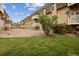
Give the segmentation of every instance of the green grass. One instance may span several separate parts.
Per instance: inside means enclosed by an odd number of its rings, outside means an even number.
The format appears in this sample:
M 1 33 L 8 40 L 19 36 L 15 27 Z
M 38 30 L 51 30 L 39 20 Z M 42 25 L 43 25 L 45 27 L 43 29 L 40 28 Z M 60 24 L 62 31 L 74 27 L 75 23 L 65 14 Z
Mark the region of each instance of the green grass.
M 71 55 L 79 55 L 79 38 L 75 37 L 70 37 L 62 35 L 58 35 L 56 36 L 50 36 L 44 37 L 46 36 L 42 37 L 31 37 L 29 38 L 25 37 L 21 38 L 23 37 L 19 38 L 21 37 L 15 38 L 0 38 L 0 55 L 2 55 L 9 56 L 7 55 L 11 56 L 9 55 L 14 56 L 23 56 L 21 55 L 26 56 L 24 55 L 29 56 L 56 56 L 54 55 L 58 56 Z

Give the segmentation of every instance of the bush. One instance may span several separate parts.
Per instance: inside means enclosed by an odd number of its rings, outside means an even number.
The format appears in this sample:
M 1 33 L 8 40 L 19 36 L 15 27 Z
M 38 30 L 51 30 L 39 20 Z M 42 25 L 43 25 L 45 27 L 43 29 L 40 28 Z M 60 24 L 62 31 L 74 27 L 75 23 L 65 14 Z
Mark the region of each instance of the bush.
M 43 30 L 45 34 L 45 35 L 49 35 L 50 31 L 51 31 L 53 26 L 56 24 L 57 16 L 56 15 L 51 17 L 49 17 L 46 15 L 43 15 L 39 16 L 38 20 L 39 22 L 42 26 Z
M 63 34 L 62 28 L 63 27 L 59 25 L 55 25 L 53 28 L 53 32 L 57 34 Z
M 66 29 L 66 33 L 74 33 L 75 31 L 75 29 L 71 26 L 66 26 L 65 31 Z
M 74 30 L 71 26 L 65 25 L 55 25 L 53 28 L 53 32 L 59 34 L 61 34 L 72 33 L 74 32 Z

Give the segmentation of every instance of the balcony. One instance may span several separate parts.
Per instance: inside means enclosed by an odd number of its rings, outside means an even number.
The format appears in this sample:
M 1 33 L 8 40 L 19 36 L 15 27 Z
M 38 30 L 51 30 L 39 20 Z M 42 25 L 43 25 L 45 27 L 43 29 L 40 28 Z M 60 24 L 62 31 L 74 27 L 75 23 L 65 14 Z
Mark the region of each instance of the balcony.
M 74 25 L 79 24 L 79 12 L 77 12 L 73 15 L 70 15 L 70 17 L 68 21 L 69 26 L 70 25 Z
M 68 7 L 69 6 L 76 4 L 77 3 L 68 3 Z
M 32 29 L 37 30 L 41 29 L 40 28 L 40 24 L 38 23 L 32 23 Z
M 1 6 L 0 9 L 0 10 L 4 15 L 4 10 Z
M 37 19 L 38 17 L 38 15 L 34 15 L 33 17 L 32 15 L 32 19 Z

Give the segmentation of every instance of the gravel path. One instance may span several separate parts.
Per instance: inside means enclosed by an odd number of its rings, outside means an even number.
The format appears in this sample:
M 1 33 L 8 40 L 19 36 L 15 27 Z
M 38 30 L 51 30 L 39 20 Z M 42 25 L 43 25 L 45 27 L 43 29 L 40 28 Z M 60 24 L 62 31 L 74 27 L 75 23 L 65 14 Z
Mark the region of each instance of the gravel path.
M 42 35 L 40 36 L 44 35 L 43 31 L 41 30 L 37 30 L 25 29 L 10 29 L 12 30 L 0 32 L 0 37 L 30 37 L 35 36 L 39 36 Z

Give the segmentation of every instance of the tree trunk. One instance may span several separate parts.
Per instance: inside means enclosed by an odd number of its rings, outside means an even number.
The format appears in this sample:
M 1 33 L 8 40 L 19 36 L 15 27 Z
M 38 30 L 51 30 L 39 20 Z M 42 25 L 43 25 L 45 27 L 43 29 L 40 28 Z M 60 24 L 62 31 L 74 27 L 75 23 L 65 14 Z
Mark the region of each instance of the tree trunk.
M 50 34 L 48 33 L 51 31 L 44 31 L 44 32 L 46 36 Z

